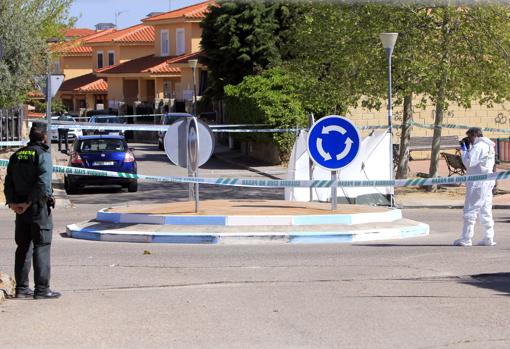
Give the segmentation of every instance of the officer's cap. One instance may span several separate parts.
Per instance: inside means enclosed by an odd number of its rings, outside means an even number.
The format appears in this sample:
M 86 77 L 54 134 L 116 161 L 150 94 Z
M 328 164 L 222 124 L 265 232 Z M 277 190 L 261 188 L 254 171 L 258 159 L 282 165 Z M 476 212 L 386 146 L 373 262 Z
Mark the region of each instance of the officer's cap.
M 47 132 L 47 124 L 42 122 L 35 122 L 32 124 L 31 131 L 31 132 L 36 130 L 40 132 Z
M 35 122 L 34 124 L 33 122 L 31 129 L 30 128 L 29 138 L 31 142 L 39 142 L 44 140 L 46 135 L 47 135 L 47 125 L 44 123 L 39 122 Z

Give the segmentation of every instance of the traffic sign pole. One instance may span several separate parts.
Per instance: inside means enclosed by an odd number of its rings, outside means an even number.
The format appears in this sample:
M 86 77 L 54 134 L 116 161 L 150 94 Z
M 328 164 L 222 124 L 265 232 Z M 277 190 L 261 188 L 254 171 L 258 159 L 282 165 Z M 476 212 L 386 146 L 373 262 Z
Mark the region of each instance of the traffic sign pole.
M 192 117 L 188 119 L 187 142 L 187 154 L 188 162 L 187 160 L 188 174 L 189 177 L 197 177 L 199 158 L 199 139 L 198 122 L 196 117 Z M 199 183 L 190 183 L 189 188 L 189 200 L 195 200 L 195 213 L 198 213 L 199 205 Z
M 51 117 L 52 111 L 51 113 L 52 107 L 52 90 L 51 81 L 52 83 L 51 75 L 49 72 L 47 75 L 47 80 L 46 84 L 47 90 L 46 98 L 47 104 L 46 108 L 47 126 L 48 137 L 49 139 L 48 141 L 50 146 L 48 150 L 51 154 L 51 137 L 50 133 L 51 127 Z M 60 147 L 60 142 L 59 145 Z
M 312 180 L 313 180 L 313 169 L 314 163 L 310 156 L 309 159 L 309 179 Z M 314 120 L 314 116 L 312 112 L 309 116 L 308 123 L 308 129 L 309 131 L 312 127 L 315 121 Z M 310 200 L 308 201 L 312 202 L 313 200 L 313 190 L 314 190 L 311 186 L 309 189 Z
M 337 182 L 338 180 L 337 175 L 337 171 L 332 171 L 331 174 L 331 179 L 333 182 L 332 186 L 331 187 L 331 210 L 333 211 L 337 209 Z

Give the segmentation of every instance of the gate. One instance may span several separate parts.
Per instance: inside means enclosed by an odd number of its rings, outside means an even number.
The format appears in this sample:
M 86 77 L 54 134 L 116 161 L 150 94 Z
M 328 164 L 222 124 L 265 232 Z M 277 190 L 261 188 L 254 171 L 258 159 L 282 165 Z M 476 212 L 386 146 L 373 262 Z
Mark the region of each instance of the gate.
M 22 108 L 13 108 L 11 109 L 0 109 L 0 147 L 17 147 L 24 144 L 22 131 L 23 129 L 22 124 L 23 126 L 24 114 Z

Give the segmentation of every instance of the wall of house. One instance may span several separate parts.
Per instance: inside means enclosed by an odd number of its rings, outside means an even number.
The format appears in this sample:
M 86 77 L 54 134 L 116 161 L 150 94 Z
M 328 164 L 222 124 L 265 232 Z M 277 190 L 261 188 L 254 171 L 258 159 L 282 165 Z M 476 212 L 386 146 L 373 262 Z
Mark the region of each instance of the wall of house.
M 190 40 L 191 44 L 191 52 L 197 52 L 201 51 L 201 47 L 200 45 L 202 32 L 202 28 L 197 23 L 193 23 L 193 25 L 191 28 L 190 32 L 192 33 L 191 36 Z
M 113 45 L 111 44 L 109 45 L 94 46 L 92 49 L 92 64 L 94 70 L 98 70 L 98 66 L 97 53 L 100 51 L 104 52 L 103 53 L 103 68 L 107 67 L 108 65 L 108 52 L 110 51 L 114 51 L 115 55 L 115 64 L 119 64 L 120 50 L 119 45 Z
M 90 93 L 85 95 L 86 101 L 86 108 L 90 110 L 92 110 L 96 108 L 95 101 L 95 95 Z
M 164 97 L 164 79 L 162 78 L 156 78 L 155 81 L 155 98 L 158 99 L 163 99 Z
M 154 54 L 155 52 L 155 48 L 153 44 L 149 45 L 145 45 L 127 46 L 120 46 L 120 63 L 138 58 Z
M 123 99 L 123 78 L 121 77 L 108 77 L 108 99 L 114 101 L 122 101 Z
M 192 99 L 193 85 L 193 78 L 192 69 L 188 67 L 181 67 L 181 76 L 180 83 L 176 87 L 176 99 L 185 99 L 187 100 Z M 199 69 L 196 69 L 196 73 L 197 83 L 198 83 Z M 197 85 L 197 94 L 198 92 L 198 84 Z
M 199 25 L 199 23 L 193 23 L 190 22 L 186 23 L 178 23 L 159 25 L 155 26 L 155 51 L 157 56 L 161 56 L 161 30 L 169 30 L 169 56 L 176 56 L 176 28 L 183 28 L 185 31 L 185 54 L 189 53 L 196 52 L 200 50 L 199 46 L 202 30 Z
M 62 74 L 64 74 L 66 80 L 68 80 L 79 76 L 88 74 L 92 72 L 92 61 L 90 56 L 62 56 L 60 59 L 60 63 Z

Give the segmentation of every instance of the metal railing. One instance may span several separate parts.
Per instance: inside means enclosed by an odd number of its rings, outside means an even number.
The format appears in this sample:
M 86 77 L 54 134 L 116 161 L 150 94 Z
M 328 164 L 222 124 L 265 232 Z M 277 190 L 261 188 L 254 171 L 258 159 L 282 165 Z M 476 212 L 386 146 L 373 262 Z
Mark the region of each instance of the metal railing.
M 23 141 L 23 127 L 24 113 L 22 108 L 13 108 L 9 109 L 0 109 L 0 148 L 16 146 L 19 146 L 19 142 Z

